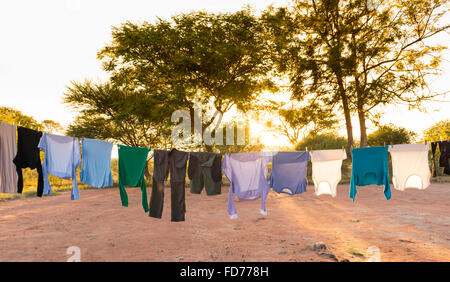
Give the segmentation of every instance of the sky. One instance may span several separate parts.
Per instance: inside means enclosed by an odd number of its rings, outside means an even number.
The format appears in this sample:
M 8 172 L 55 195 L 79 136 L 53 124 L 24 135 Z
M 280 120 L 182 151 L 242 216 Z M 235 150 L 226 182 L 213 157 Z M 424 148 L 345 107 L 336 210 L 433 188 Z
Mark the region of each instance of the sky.
M 249 4 L 254 10 L 262 10 L 272 3 L 276 6 L 286 5 L 289 1 L 279 0 L 181 0 L 147 1 L 129 0 L 125 1 L 109 0 L 48 0 L 34 1 L 15 0 L 15 1 L 0 1 L 0 105 L 12 107 L 34 117 L 38 122 L 49 118 L 67 126 L 77 114 L 62 103 L 63 93 L 71 81 L 82 81 L 87 78 L 96 81 L 107 79 L 107 74 L 102 71 L 100 62 L 96 58 L 97 52 L 111 41 L 111 27 L 126 22 L 154 21 L 158 17 L 167 19 L 176 14 L 199 10 L 211 12 L 234 12 Z M 450 118 L 450 95 L 442 99 L 447 102 L 436 102 L 426 103 L 421 111 L 409 111 L 406 107 L 392 106 L 383 109 L 385 113 L 381 119 L 382 123 L 394 123 L 420 133 L 434 123 L 445 118 Z M 431 83 L 431 87 L 439 91 L 450 91 L 450 51 L 444 53 L 444 75 Z M 442 42 L 450 42 L 450 36 L 447 32 L 437 39 Z M 355 137 L 359 137 L 357 119 L 353 119 Z M 345 128 L 342 128 L 341 134 L 345 136 Z M 376 128 L 369 126 L 369 132 Z

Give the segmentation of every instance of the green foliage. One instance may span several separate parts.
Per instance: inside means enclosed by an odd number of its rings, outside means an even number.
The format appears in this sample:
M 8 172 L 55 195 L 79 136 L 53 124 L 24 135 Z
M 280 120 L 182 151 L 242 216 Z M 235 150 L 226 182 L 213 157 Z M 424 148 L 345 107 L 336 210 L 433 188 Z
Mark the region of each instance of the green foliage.
M 438 122 L 433 125 L 424 131 L 424 136 L 427 141 L 440 141 L 442 137 L 442 140 L 446 140 L 450 139 L 450 119 L 446 119 Z
M 86 80 L 83 84 L 73 82 L 71 87 L 68 87 L 64 97 L 64 102 L 78 110 L 79 114 L 73 123 L 69 125 L 66 133 L 77 137 L 94 138 L 119 142 L 126 145 L 134 146 L 153 147 L 164 146 L 170 134 L 167 121 L 160 117 L 170 115 L 172 109 L 170 104 L 166 105 L 152 97 L 136 90 L 131 90 L 117 86 L 111 83 L 95 84 Z
M 314 150 L 335 149 L 339 149 L 346 146 L 347 141 L 344 137 L 338 136 L 334 134 L 327 134 L 315 135 L 311 134 L 304 139 L 296 145 L 296 150 L 305 150 L 306 146 L 310 150 Z
M 350 143 L 352 127 L 349 112 L 358 112 L 361 132 L 361 145 L 366 146 L 366 119 L 377 119 L 377 106 L 396 103 L 402 103 L 416 108 L 423 101 L 432 99 L 440 94 L 428 90 L 427 77 L 441 74 L 439 70 L 442 51 L 446 48 L 438 42 L 423 44 L 426 40 L 448 29 L 449 25 L 442 21 L 448 11 L 447 0 L 379 1 L 380 5 L 376 9 L 368 8 L 366 0 L 339 1 L 319 1 L 299 0 L 290 8 L 270 9 L 263 14 L 263 20 L 266 24 L 273 52 L 272 57 L 279 72 L 287 75 L 294 98 L 307 103 L 320 101 L 325 105 L 332 107 L 340 105 L 344 111 Z
M 331 110 L 324 109 L 317 104 L 311 104 L 302 107 L 280 108 L 278 114 L 282 120 L 283 119 L 281 132 L 287 136 L 292 144 L 297 143 L 300 138 L 300 132 L 302 132 L 306 135 L 315 135 L 332 131 L 335 129 L 338 122 L 334 114 Z
M 270 88 L 274 84 L 266 77 L 271 68 L 268 59 L 268 50 L 262 36 L 262 27 L 258 20 L 248 11 L 240 11 L 233 14 L 211 14 L 203 12 L 196 12 L 174 16 L 171 22 L 159 19 L 154 25 L 146 22 L 141 25 L 127 23 L 113 30 L 113 43 L 99 52 L 99 57 L 102 61 L 106 71 L 112 72 L 112 82 L 129 87 L 140 87 L 155 94 L 159 94 L 159 98 L 185 108 L 195 100 L 205 103 L 212 102 L 217 110 L 225 113 L 234 103 L 242 108 L 251 106 L 251 102 L 260 91 Z
M 417 134 L 402 127 L 399 127 L 392 124 L 387 125 L 383 125 L 379 127 L 376 131 L 368 135 L 368 140 L 367 142 L 369 146 L 379 146 L 399 144 L 408 144 L 414 141 Z
M 35 120 L 33 117 L 25 115 L 20 111 L 7 107 L 0 107 L 0 120 L 4 122 L 11 123 L 16 123 L 16 126 L 19 122 L 21 126 L 36 130 L 42 130 L 44 126 Z
M 9 123 L 14 123 L 23 127 L 46 132 L 50 133 L 54 133 L 62 130 L 62 126 L 59 123 L 52 120 L 45 120 L 41 123 L 37 122 L 32 116 L 24 115 L 22 112 L 9 107 L 0 107 L 0 120 Z
M 235 106 L 243 110 L 251 108 L 256 97 L 262 90 L 275 89 L 270 77 L 271 66 L 269 60 L 269 51 L 263 35 L 263 27 L 259 20 L 247 10 L 235 12 L 214 14 L 203 12 L 176 15 L 169 21 L 159 19 L 154 23 L 145 22 L 141 24 L 126 23 L 112 29 L 112 42 L 98 53 L 98 57 L 102 62 L 104 70 L 111 74 L 110 79 L 106 84 L 74 83 L 67 91 L 65 101 L 81 112 L 75 123 L 69 127 L 69 131 L 87 136 L 108 137 L 129 144 L 154 144 L 171 143 L 167 138 L 171 125 L 170 118 L 174 110 L 188 110 L 193 121 L 194 102 L 198 101 L 219 113 L 224 113 Z M 202 127 L 203 131 L 213 122 L 213 118 L 204 121 Z M 204 113 L 203 117 L 212 117 L 211 113 Z M 132 130 L 139 132 L 136 136 L 132 136 Z

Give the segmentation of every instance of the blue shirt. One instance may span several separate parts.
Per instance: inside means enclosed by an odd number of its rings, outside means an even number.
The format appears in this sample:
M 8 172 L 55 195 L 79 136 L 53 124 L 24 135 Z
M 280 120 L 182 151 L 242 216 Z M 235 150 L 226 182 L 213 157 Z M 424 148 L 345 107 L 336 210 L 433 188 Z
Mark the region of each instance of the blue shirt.
M 309 153 L 304 151 L 296 151 L 292 152 L 273 152 L 272 171 L 270 178 L 270 185 L 275 192 L 280 193 L 286 193 L 290 195 L 300 194 L 306 191 L 307 182 L 306 175 L 307 162 L 309 159 Z M 288 191 L 284 191 L 286 187 Z
M 81 162 L 80 149 L 78 138 L 74 137 L 70 137 L 44 133 L 40 140 L 38 147 L 45 152 L 45 159 L 43 160 L 42 169 L 44 177 L 44 194 L 48 195 L 52 193 L 52 191 L 48 177 L 48 174 L 50 174 L 67 180 L 72 179 L 72 183 L 71 200 L 79 199 L 79 196 L 77 183 L 76 170 L 80 163 Z
M 94 139 L 82 139 L 82 167 L 80 173 L 79 173 L 81 181 L 93 187 L 100 188 L 114 185 L 113 184 L 113 179 L 111 171 L 111 153 L 113 145 L 112 143 L 106 141 Z
M 374 184 L 377 185 L 384 185 L 384 193 L 387 200 L 391 198 L 388 167 L 388 146 L 383 147 L 374 147 L 356 148 L 352 150 L 352 171 L 350 197 L 354 201 L 357 191 L 355 186 L 362 186 Z

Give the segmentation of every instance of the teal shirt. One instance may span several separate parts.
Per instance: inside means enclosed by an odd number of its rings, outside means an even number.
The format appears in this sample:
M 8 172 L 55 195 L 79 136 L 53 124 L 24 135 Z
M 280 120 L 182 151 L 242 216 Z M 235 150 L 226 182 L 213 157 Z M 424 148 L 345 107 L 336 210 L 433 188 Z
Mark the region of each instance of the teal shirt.
M 356 148 L 352 150 L 352 171 L 350 197 L 354 201 L 357 191 L 356 186 L 362 186 L 374 184 L 379 186 L 384 185 L 384 195 L 388 201 L 391 197 L 391 193 L 390 189 L 388 165 L 388 146 L 383 147 L 374 147 Z
M 128 206 L 128 199 L 126 191 L 124 186 L 140 187 L 142 194 L 142 205 L 146 213 L 149 209 L 148 207 L 146 187 L 144 176 L 146 163 L 148 154 L 150 150 L 149 148 L 145 148 L 137 147 L 130 146 L 118 145 L 119 167 L 119 189 L 122 205 L 123 206 Z

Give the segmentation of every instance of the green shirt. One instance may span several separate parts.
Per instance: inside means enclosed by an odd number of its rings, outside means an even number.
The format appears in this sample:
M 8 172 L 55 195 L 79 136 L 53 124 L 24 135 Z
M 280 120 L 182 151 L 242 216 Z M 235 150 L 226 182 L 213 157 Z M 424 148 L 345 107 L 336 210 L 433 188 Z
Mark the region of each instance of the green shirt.
M 142 197 L 142 205 L 146 213 L 149 209 L 147 199 L 146 185 L 144 177 L 146 163 L 148 154 L 150 150 L 149 148 L 145 148 L 137 147 L 130 146 L 118 145 L 119 167 L 119 188 L 122 206 L 128 206 L 128 199 L 126 191 L 124 186 L 141 187 Z

